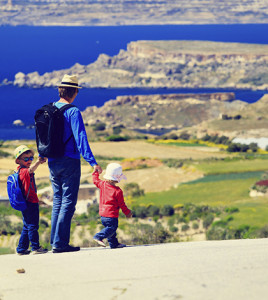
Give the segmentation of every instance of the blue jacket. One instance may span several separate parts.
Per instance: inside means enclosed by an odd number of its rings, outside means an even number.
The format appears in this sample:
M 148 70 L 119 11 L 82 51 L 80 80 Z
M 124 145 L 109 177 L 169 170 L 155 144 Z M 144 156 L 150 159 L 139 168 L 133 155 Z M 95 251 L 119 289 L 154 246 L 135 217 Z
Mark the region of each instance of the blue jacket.
M 64 127 L 65 127 L 64 134 L 64 141 L 69 141 L 66 143 L 64 156 L 76 159 L 80 159 L 81 154 L 85 160 L 92 166 L 97 165 L 97 163 L 91 150 L 87 138 L 87 136 L 84 124 L 80 110 L 76 107 L 72 107 L 64 111 L 65 122 Z M 55 106 L 59 108 L 67 104 L 66 103 L 54 102 Z

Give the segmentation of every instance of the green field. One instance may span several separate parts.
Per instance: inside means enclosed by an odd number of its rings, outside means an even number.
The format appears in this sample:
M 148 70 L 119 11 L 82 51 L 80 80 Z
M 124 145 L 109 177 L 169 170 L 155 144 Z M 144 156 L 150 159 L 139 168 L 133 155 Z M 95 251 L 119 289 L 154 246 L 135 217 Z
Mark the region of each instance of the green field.
M 205 182 L 199 182 L 188 184 L 183 184 L 166 192 L 154 193 L 147 193 L 145 196 L 135 199 L 135 204 L 144 205 L 148 205 L 153 204 L 158 206 L 162 206 L 166 204 L 174 205 L 190 203 L 197 205 L 208 205 L 214 207 L 237 207 L 240 211 L 234 215 L 234 218 L 229 225 L 238 226 L 245 224 L 249 225 L 249 226 L 261 228 L 266 224 L 268 224 L 268 198 L 266 197 L 251 198 L 249 195 L 249 189 L 259 179 L 259 175 L 255 177 L 231 180 L 224 179 L 224 180 Z
M 234 173 L 245 172 L 264 171 L 268 170 L 268 159 L 254 159 L 250 160 L 240 159 L 241 160 L 227 161 L 209 161 L 201 162 L 197 164 L 195 164 L 195 167 L 205 173 L 206 175 L 213 174 Z

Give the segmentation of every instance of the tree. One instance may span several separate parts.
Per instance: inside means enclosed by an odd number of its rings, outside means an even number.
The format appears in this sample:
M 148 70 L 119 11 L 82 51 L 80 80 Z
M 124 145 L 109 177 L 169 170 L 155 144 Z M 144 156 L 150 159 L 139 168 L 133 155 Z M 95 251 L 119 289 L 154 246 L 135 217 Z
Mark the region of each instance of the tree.
M 258 147 L 257 143 L 250 143 L 249 145 L 249 149 L 253 152 L 257 152 L 258 148 Z

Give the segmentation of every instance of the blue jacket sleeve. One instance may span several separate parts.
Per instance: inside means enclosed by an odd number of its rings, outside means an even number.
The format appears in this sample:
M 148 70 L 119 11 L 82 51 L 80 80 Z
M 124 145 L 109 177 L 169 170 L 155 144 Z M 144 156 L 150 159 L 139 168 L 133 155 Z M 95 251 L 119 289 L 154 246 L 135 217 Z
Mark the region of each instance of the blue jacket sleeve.
M 87 162 L 92 166 L 97 165 L 97 163 L 91 150 L 89 145 L 85 128 L 82 116 L 79 110 L 77 109 L 78 110 L 73 110 L 71 114 L 71 126 L 76 143 L 78 149 L 80 153 Z

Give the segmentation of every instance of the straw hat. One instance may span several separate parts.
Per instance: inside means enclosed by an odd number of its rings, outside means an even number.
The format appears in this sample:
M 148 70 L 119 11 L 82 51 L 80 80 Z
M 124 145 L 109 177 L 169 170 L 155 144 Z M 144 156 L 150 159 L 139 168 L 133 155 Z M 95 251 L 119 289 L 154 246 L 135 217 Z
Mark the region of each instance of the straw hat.
M 111 180 L 119 182 L 123 179 L 127 179 L 125 175 L 123 175 L 122 171 L 122 167 L 117 163 L 111 163 L 107 165 L 106 171 L 104 176 L 103 177 L 108 180 Z
M 61 83 L 60 83 L 59 87 L 69 87 L 76 88 L 80 88 L 82 87 L 78 86 L 78 81 L 77 76 L 73 75 L 69 75 L 65 74 L 62 79 Z
M 24 145 L 20 145 L 22 146 L 17 147 L 14 151 L 15 160 L 16 164 L 19 164 L 18 159 L 22 154 L 28 151 L 31 151 L 32 155 L 34 155 L 34 151 L 28 147 Z

